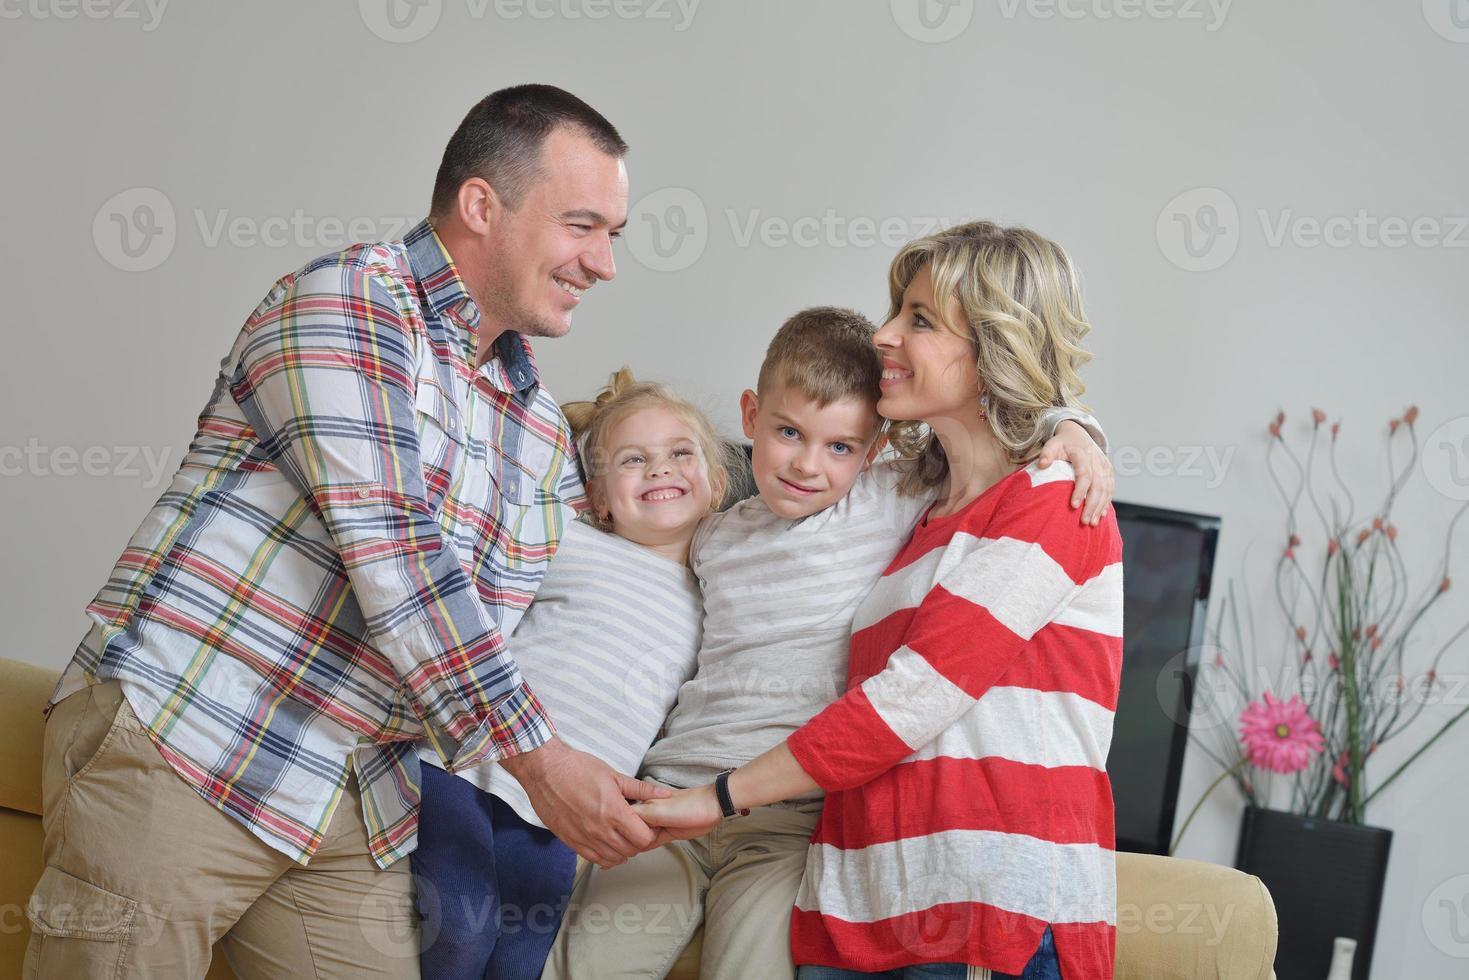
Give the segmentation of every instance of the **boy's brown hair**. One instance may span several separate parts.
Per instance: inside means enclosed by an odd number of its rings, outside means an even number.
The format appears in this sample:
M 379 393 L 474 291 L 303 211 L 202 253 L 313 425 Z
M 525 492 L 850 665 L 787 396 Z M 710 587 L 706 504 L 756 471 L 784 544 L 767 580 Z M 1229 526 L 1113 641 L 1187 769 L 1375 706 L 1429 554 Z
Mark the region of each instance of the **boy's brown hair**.
M 850 309 L 823 306 L 804 309 L 790 317 L 780 328 L 768 347 L 759 373 L 757 393 L 762 395 L 777 386 L 792 387 L 802 392 L 822 407 L 847 397 L 859 398 L 874 406 L 880 395 L 881 361 L 872 340 L 877 328 L 865 317 Z

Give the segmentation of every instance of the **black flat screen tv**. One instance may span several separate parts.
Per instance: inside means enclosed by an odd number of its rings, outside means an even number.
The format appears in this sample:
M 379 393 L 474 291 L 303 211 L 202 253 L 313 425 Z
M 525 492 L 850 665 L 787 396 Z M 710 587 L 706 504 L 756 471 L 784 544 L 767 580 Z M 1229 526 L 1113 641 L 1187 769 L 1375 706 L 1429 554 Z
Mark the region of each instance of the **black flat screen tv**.
M 1124 587 L 1124 651 L 1121 686 L 1107 767 L 1114 797 L 1117 850 L 1166 855 L 1172 837 L 1194 685 L 1204 633 L 1220 520 L 1216 517 L 1114 501 L 1123 543 Z

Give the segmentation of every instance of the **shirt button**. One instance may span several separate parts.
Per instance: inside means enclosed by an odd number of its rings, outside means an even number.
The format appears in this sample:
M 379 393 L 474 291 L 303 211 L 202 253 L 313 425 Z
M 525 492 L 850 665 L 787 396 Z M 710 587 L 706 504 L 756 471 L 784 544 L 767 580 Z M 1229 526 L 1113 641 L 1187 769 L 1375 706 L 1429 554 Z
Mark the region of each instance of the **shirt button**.
M 371 493 L 370 489 L 365 487 L 358 490 L 358 494 L 359 498 L 366 499 L 370 497 Z

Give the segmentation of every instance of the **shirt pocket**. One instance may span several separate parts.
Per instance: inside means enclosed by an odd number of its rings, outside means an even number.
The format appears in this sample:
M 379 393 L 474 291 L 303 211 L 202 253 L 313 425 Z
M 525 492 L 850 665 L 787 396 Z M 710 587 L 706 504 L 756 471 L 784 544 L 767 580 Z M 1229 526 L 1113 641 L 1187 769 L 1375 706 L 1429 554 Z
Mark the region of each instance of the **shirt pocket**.
M 465 441 L 461 412 L 436 382 L 419 377 L 414 399 L 415 421 L 426 500 L 432 513 L 439 515 L 446 497 L 454 485 L 455 475 L 463 464 Z

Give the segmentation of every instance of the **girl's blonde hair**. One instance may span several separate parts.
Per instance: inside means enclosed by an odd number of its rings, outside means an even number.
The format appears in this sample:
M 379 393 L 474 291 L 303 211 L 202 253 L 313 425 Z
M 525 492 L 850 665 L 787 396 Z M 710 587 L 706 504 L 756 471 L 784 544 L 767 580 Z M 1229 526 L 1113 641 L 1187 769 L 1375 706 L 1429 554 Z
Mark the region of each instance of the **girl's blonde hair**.
M 1085 389 L 1077 370 L 1092 357 L 1080 345 L 1090 328 L 1082 307 L 1077 274 L 1064 248 L 1029 229 L 976 221 L 908 242 L 893 260 L 889 270 L 890 320 L 901 312 L 904 290 L 925 267 L 929 267 L 936 308 L 943 315 L 957 298 L 965 322 L 948 325 L 972 341 L 989 425 L 1013 464 L 1031 459 L 1041 440 L 1042 414 L 1052 406 L 1079 407 Z M 887 436 L 900 458 L 910 461 L 901 489 L 917 494 L 942 484 L 950 469 L 940 444 L 924 422 L 910 420 L 892 422 Z
M 611 375 L 608 385 L 591 401 L 572 401 L 561 406 L 575 436 L 584 473 L 589 485 L 602 478 L 607 469 L 609 452 L 606 443 L 613 429 L 629 415 L 648 408 L 663 408 L 685 423 L 691 431 L 704 459 L 715 507 L 719 505 L 731 483 L 728 465 L 730 454 L 704 412 L 663 384 L 638 381 L 626 365 Z M 603 529 L 610 528 L 610 522 L 601 520 L 593 511 L 586 518 Z

